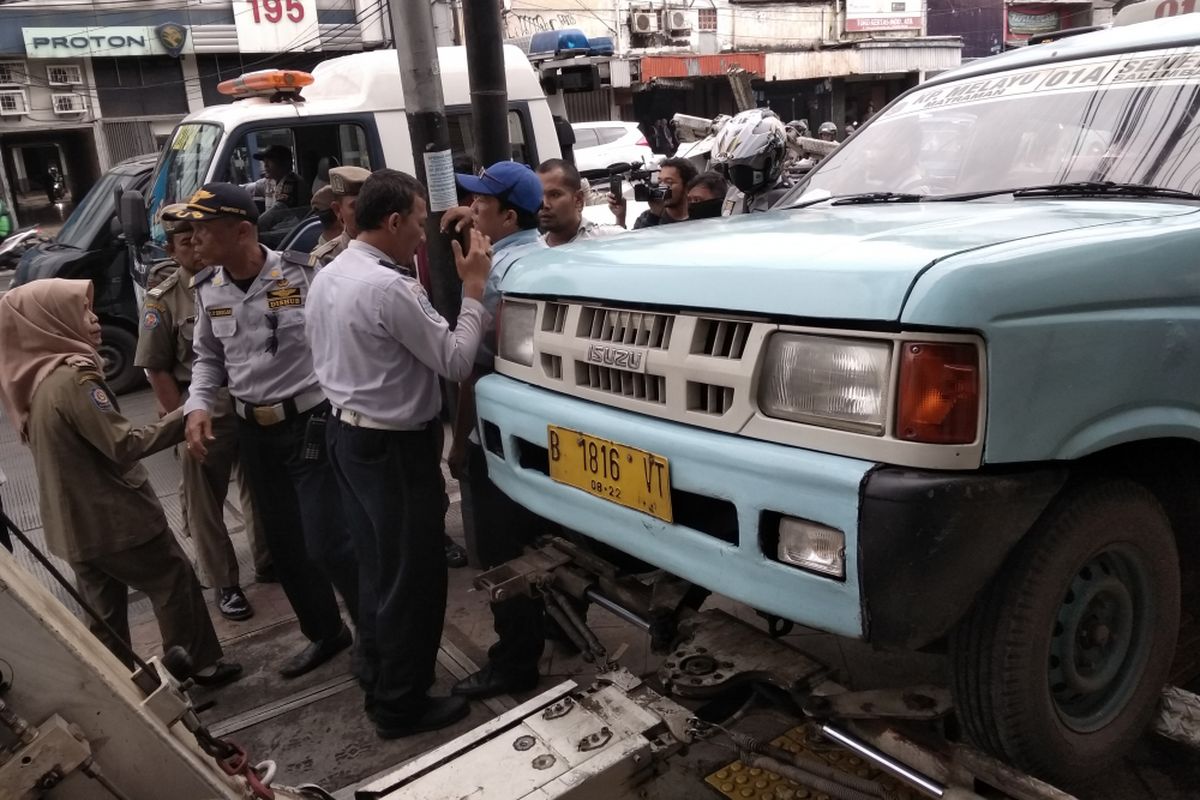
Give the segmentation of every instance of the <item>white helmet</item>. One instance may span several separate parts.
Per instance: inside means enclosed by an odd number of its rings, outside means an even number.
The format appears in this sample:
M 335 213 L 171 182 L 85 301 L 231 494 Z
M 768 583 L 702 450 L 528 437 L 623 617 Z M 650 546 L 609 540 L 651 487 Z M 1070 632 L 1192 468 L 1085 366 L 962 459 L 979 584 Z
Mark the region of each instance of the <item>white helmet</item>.
M 781 174 L 786 154 L 787 131 L 781 119 L 770 109 L 754 109 L 739 113 L 728 121 L 716 135 L 710 161 L 712 168 L 723 173 L 743 193 L 754 193 L 774 184 Z

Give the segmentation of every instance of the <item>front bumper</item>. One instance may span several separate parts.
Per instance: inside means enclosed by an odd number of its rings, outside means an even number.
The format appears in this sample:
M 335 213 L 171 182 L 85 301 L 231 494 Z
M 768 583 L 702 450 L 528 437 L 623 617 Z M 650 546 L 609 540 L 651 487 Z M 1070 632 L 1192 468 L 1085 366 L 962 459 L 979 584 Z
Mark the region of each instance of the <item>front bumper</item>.
M 858 518 L 860 489 L 874 463 L 714 432 L 630 413 L 540 389 L 497 374 L 477 383 L 477 409 L 484 428 L 490 478 L 504 493 L 534 512 L 709 589 L 780 617 L 849 637 L 865 637 L 859 582 Z M 548 424 L 563 426 L 653 452 L 669 459 L 676 523 L 670 524 L 550 480 L 537 455 L 546 445 Z M 843 582 L 771 560 L 764 555 L 759 529 L 778 515 L 798 517 L 841 530 L 846 537 L 846 577 Z

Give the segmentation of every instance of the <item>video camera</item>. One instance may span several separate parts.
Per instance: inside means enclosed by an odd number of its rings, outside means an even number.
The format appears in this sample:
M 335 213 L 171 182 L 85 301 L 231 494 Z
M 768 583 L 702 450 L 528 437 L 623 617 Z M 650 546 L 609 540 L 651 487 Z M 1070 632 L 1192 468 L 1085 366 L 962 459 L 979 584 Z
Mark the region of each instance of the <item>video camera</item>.
M 658 185 L 658 167 L 649 167 L 643 164 L 634 165 L 622 162 L 613 164 L 608 167 L 611 194 L 616 197 L 622 197 L 622 181 L 627 179 L 634 187 L 634 200 L 638 202 L 661 202 L 667 200 L 670 194 L 669 188 Z

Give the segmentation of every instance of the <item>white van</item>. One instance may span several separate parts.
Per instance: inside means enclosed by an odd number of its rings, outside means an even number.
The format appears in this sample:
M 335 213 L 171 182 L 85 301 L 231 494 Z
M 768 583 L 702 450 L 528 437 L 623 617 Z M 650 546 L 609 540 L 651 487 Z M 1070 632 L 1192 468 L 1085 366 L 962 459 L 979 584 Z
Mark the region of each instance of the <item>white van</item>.
M 209 107 L 187 117 L 175 130 L 160 158 L 146 196 L 153 238 L 162 241 L 162 229 L 153 226 L 158 209 L 168 204 L 185 200 L 201 185 L 215 181 L 246 183 L 260 177 L 261 163 L 252 158 L 254 153 L 276 144 L 288 147 L 295 154 L 295 169 L 307 189 L 331 165 L 358 165 L 372 170 L 387 167 L 415 174 L 396 51 L 382 50 L 353 54 L 325 61 L 312 70 L 311 84 L 303 88 L 298 99 L 263 91 L 230 104 Z M 504 48 L 509 106 L 509 130 L 513 159 L 533 166 L 546 159 L 560 157 L 561 150 L 553 118 L 537 76 L 524 54 L 512 45 Z M 438 49 L 452 153 L 457 164 L 468 163 L 474 145 L 465 47 Z M 299 76 L 308 81 L 307 73 L 271 71 L 253 74 L 254 78 Z

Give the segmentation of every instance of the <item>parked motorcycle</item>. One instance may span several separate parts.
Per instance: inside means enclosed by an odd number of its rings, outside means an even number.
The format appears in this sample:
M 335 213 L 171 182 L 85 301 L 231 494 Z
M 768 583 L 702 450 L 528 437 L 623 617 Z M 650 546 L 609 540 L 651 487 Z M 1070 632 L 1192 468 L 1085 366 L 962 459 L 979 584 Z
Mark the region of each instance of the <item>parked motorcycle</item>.
M 37 225 L 16 231 L 3 240 L 0 244 L 0 270 L 15 269 L 22 255 L 30 248 L 42 240 Z
M 66 195 L 66 187 L 65 180 L 61 172 L 52 167 L 47 173 L 46 190 L 48 201 L 52 204 L 62 201 Z

